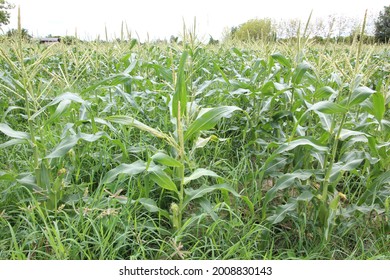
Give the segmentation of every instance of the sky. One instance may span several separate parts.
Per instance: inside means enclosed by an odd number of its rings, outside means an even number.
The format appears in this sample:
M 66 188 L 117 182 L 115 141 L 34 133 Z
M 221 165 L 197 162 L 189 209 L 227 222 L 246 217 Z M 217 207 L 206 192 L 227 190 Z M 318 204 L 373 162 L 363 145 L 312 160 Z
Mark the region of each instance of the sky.
M 122 22 L 126 31 L 126 25 L 133 38 L 138 38 L 142 41 L 146 40 L 169 39 L 171 35 L 180 36 L 183 32 L 183 21 L 189 29 L 196 26 L 196 34 L 201 39 L 208 39 L 210 34 L 214 39 L 220 39 L 224 30 L 243 23 L 250 19 L 259 18 L 271 18 L 277 21 L 298 18 L 305 22 L 313 9 L 313 18 L 325 18 L 330 15 L 344 16 L 363 19 L 366 8 L 371 16 L 375 16 L 386 6 L 390 4 L 388 0 L 300 0 L 221 0 L 199 0 L 195 1 L 183 0 L 108 0 L 104 1 L 100 0 L 6 0 L 10 3 L 20 6 L 22 27 L 28 30 L 34 37 L 74 35 L 76 31 L 79 38 L 92 40 L 98 38 L 105 39 L 106 27 L 109 39 L 120 38 Z M 4 31 L 17 27 L 17 7 L 11 11 L 10 25 L 3 27 Z

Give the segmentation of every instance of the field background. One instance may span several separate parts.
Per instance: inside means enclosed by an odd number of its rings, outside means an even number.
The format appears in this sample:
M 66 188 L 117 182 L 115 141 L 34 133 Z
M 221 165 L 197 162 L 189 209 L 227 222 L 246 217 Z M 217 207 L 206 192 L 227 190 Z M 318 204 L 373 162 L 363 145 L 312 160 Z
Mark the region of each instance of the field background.
M 388 45 L 366 45 L 356 39 L 350 44 L 328 42 L 318 43 L 305 37 L 279 42 L 229 42 L 207 45 L 198 41 L 195 34 L 188 30 L 180 42 L 139 44 L 136 40 L 108 42 L 73 42 L 69 44 L 40 45 L 15 38 L 0 42 L 0 259 L 388 259 L 390 255 L 390 189 L 389 152 L 390 50 Z

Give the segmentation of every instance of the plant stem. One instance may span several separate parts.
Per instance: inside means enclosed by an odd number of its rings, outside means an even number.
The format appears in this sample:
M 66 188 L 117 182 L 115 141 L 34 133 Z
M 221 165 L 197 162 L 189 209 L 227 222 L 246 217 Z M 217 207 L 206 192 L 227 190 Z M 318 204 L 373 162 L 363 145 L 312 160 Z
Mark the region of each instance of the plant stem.
M 179 142 L 179 149 L 178 153 L 179 155 L 179 159 L 182 164 L 182 166 L 178 168 L 178 175 L 180 180 L 179 197 L 179 219 L 178 224 L 179 228 L 181 228 L 182 218 L 183 207 L 184 197 L 184 188 L 185 166 L 185 158 L 184 137 L 184 133 L 182 128 L 181 117 L 181 103 L 179 100 L 178 105 L 177 127 L 178 140 Z

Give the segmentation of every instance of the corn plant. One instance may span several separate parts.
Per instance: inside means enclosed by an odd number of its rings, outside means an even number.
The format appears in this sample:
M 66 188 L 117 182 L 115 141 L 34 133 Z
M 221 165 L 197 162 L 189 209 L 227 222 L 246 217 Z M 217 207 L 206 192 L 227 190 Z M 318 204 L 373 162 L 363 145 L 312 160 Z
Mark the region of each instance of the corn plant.
M 106 120 L 110 122 L 134 127 L 164 141 L 171 148 L 164 151 L 159 151 L 146 160 L 139 160 L 130 164 L 123 163 L 108 172 L 104 177 L 101 183 L 108 184 L 112 182 L 121 174 L 132 176 L 146 173 L 147 178 L 154 182 L 165 191 L 173 192 L 175 199 L 170 206 L 171 216 L 165 209 L 159 209 L 156 202 L 147 197 L 140 198 L 139 202 L 152 212 L 157 211 L 163 216 L 170 217 L 173 227 L 177 230 L 181 229 L 183 221 L 183 214 L 191 202 L 202 200 L 206 194 L 217 191 L 228 192 L 243 199 L 252 210 L 252 205 L 248 198 L 239 194 L 232 188 L 217 174 L 211 170 L 203 168 L 191 169 L 192 164 L 189 158 L 189 151 L 199 143 L 201 132 L 212 129 L 221 118 L 230 117 L 233 112 L 242 110 L 236 106 L 224 106 L 204 109 L 200 112 L 192 112 L 196 102 L 188 103 L 187 80 L 185 69 L 188 53 L 183 51 L 179 64 L 177 76 L 173 79 L 175 83 L 175 91 L 171 96 L 171 100 L 169 108 L 171 120 L 175 128 L 171 133 L 163 132 L 158 129 L 153 128 L 131 116 L 117 115 L 107 117 Z M 220 183 L 212 185 L 204 185 L 195 189 L 189 187 L 192 181 L 204 176 L 216 178 Z

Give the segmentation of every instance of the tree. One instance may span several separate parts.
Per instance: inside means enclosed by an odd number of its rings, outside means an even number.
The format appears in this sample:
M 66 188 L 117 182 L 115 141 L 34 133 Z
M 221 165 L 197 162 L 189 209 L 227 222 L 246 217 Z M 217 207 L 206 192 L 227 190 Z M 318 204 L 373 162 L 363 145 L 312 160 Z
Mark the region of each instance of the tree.
M 27 29 L 22 28 L 21 30 L 21 34 L 20 34 L 22 38 L 29 41 L 30 40 L 33 38 L 29 33 Z M 9 37 L 14 37 L 19 36 L 19 31 L 16 29 L 12 29 L 8 31 L 7 31 L 6 35 Z
M 4 0 L 0 0 L 0 28 L 2 24 L 3 25 L 7 25 L 9 22 L 10 14 L 8 10 L 14 8 L 14 5 L 13 5 L 9 3 Z
M 272 24 L 271 19 L 252 19 L 242 24 L 236 28 L 232 28 L 231 33 L 233 37 L 237 39 L 242 41 L 257 40 L 263 40 L 267 41 L 275 39 L 276 35 L 274 28 Z
M 375 37 L 378 42 L 380 42 L 385 43 L 390 41 L 390 6 L 385 6 L 383 11 L 380 12 L 377 20 L 375 23 Z

